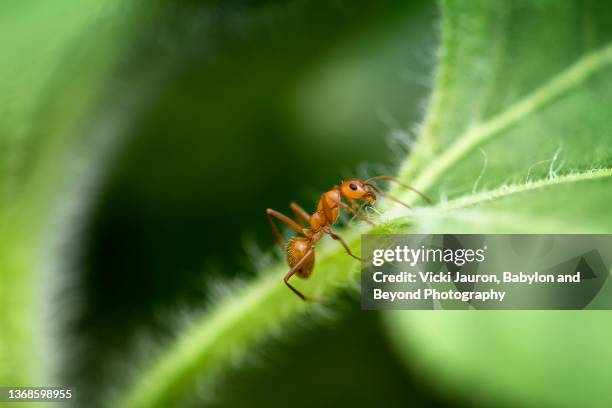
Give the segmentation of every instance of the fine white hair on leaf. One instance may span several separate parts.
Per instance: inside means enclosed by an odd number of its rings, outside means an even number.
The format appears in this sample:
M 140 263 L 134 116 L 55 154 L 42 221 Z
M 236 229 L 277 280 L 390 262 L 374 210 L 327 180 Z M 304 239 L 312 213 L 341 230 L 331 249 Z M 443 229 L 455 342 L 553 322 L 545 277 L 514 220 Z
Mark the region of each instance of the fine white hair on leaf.
M 548 170 L 548 177 L 551 178 L 563 167 L 564 161 L 560 162 L 556 167 L 555 164 L 560 155 L 562 151 L 562 145 L 554 153 L 552 158 L 538 161 L 530 165 L 527 171 L 527 176 L 526 174 L 525 181 L 527 182 L 531 181 L 532 172 L 536 168 L 545 164 L 549 163 Z
M 472 194 L 476 193 L 477 190 L 479 186 L 479 184 L 483 177 L 486 171 L 488 163 L 488 157 L 486 151 L 482 148 L 478 148 L 481 153 L 483 157 L 483 163 L 481 171 L 475 181 L 472 188 Z
M 245 233 L 242 237 L 242 247 L 246 255 L 246 259 L 250 268 L 254 270 L 267 270 L 274 262 L 273 252 L 264 250 L 257 242 L 254 235 L 251 233 Z M 272 237 L 272 232 L 269 233 Z
M 527 173 L 526 178 L 527 181 L 531 180 L 531 173 L 534 168 L 543 164 L 550 162 L 550 159 L 545 159 L 547 160 L 541 160 L 532 164 L 528 169 Z
M 407 68 L 402 71 L 399 75 L 400 80 L 405 83 L 415 84 L 421 87 L 428 89 L 432 87 L 432 81 L 433 83 L 432 75 L 425 73 L 415 71 Z
M 448 198 L 446 192 L 444 191 L 440 191 L 438 194 L 438 203 L 443 204 L 447 202 L 448 202 Z
M 556 151 L 553 157 L 550 162 L 550 164 L 548 172 L 548 177 L 549 179 L 553 179 L 557 174 L 559 170 L 561 170 L 564 164 L 564 160 L 562 160 L 559 164 L 555 166 L 555 164 L 560 155 L 562 151 L 562 147 L 560 146 Z
M 411 133 L 399 128 L 394 128 L 389 131 L 385 140 L 387 146 L 393 153 L 400 154 L 405 154 L 413 147 L 414 143 L 414 138 Z
M 399 120 L 383 105 L 379 105 L 376 109 L 376 112 L 379 119 L 383 124 L 389 130 L 401 128 Z
M 132 121 L 141 114 L 144 104 L 158 88 L 154 85 L 161 80 L 162 72 L 156 69 L 134 82 L 129 95 L 112 88 L 105 97 L 110 103 L 105 104 L 109 107 L 89 117 L 89 125 L 79 131 L 83 134 L 64 159 L 67 164 L 62 183 L 57 189 L 59 199 L 49 206 L 49 221 L 43 234 L 40 260 L 41 282 L 45 282 L 45 290 L 41 291 L 38 306 L 41 310 L 39 326 L 45 335 L 39 336 L 42 352 L 45 357 L 45 375 L 49 381 L 70 377 L 79 370 L 79 366 L 72 363 L 91 352 L 90 346 L 70 332 L 80 317 L 77 312 L 83 309 L 83 282 L 77 274 L 84 257 L 82 242 L 86 235 L 95 202 L 104 187 L 109 164 L 116 160 L 122 147 L 127 141 Z

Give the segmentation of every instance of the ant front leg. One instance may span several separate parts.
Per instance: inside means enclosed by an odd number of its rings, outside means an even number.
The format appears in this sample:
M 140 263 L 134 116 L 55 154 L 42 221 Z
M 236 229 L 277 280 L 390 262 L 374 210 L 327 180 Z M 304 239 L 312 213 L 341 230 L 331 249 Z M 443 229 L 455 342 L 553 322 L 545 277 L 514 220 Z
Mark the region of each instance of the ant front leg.
M 303 294 L 299 290 L 289 283 L 289 279 L 301 268 L 306 261 L 312 254 L 315 248 L 311 246 L 304 254 L 300 260 L 290 269 L 283 279 L 285 284 L 299 297 L 305 301 L 310 300 Z
M 350 204 L 353 209 L 359 210 L 362 207 L 352 198 L 348 197 L 347 200 Z
M 356 212 L 361 214 L 364 210 L 366 206 L 368 203 L 365 202 L 360 205 L 357 201 L 353 199 L 349 197 L 348 196 L 347 200 L 353 209 L 355 209 Z M 355 214 L 352 219 L 356 218 Z M 365 216 L 367 217 L 367 212 Z
M 281 250 L 285 250 L 282 237 L 279 230 L 274 221 L 274 218 L 282 222 L 287 225 L 299 234 L 303 234 L 303 227 L 293 220 L 281 213 L 268 207 L 266 211 L 267 217 L 270 223 L 273 233 L 278 244 Z
M 334 233 L 331 229 L 332 228 L 329 228 L 324 231 L 333 239 L 340 242 L 343 247 L 348 254 L 349 255 L 357 260 L 361 261 L 362 259 L 353 254 L 348 246 L 341 236 L 338 235 Z
M 330 235 L 331 238 L 340 242 L 343 246 L 347 253 L 352 257 L 358 260 L 362 260 L 353 254 L 348 246 L 342 238 L 334 233 L 333 232 L 330 225 L 328 225 L 323 228 L 324 232 Z M 322 196 L 321 201 L 323 209 L 328 220 L 332 219 L 331 211 L 327 203 L 325 196 Z M 333 200 L 339 205 L 343 205 L 350 209 L 346 204 Z
M 350 212 L 355 216 L 359 218 L 364 221 L 368 222 L 370 225 L 375 226 L 375 223 L 366 216 L 362 214 L 343 202 L 342 201 L 334 200 L 339 206 L 345 210 Z

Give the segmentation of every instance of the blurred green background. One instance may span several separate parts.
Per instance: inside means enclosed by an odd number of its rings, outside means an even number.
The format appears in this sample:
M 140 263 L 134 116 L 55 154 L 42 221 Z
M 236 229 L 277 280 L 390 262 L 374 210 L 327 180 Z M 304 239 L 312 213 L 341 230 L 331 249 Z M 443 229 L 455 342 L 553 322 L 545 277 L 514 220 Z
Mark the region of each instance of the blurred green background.
M 408 180 L 427 173 L 431 154 L 444 171 L 429 178 L 428 193 L 443 207 L 446 199 L 539 179 L 545 186 L 529 195 L 495 200 L 453 213 L 419 208 L 410 231 L 545 232 L 608 232 L 609 172 L 612 145 L 606 101 L 612 93 L 609 80 L 612 48 L 602 50 L 610 39 L 609 5 L 595 1 L 445 1 L 445 38 L 439 38 L 440 11 L 433 1 L 266 0 L 195 1 L 56 0 L 9 2 L 0 5 L 0 246 L 0 384 L 39 385 L 44 381 L 76 386 L 79 407 L 107 406 L 135 378 L 143 378 L 150 358 L 181 335 L 184 322 L 202 317 L 224 282 L 247 281 L 273 262 L 283 261 L 263 212 L 268 206 L 287 213 L 292 199 L 311 211 L 320 194 L 344 178 L 394 174 L 411 149 L 421 123 L 424 143 L 403 175 Z M 193 404 L 220 407 L 350 406 L 429 407 L 572 406 L 584 397 L 593 406 L 606 406 L 610 399 L 595 380 L 610 378 L 605 366 L 607 314 L 390 313 L 361 312 L 354 294 L 341 293 L 328 318 L 309 319 L 292 303 L 296 324 L 265 328 L 282 332 L 251 353 Z M 433 86 L 436 58 L 442 61 L 436 96 L 424 120 L 425 106 Z M 475 135 L 481 139 L 444 163 L 445 152 Z M 578 171 L 585 183 L 564 183 L 555 178 Z M 259 303 L 263 319 L 275 304 Z M 590 170 L 599 170 L 598 176 L 589 181 Z
M 174 310 L 199 309 L 205 304 L 211 281 L 250 276 L 274 244 L 264 212 L 268 206 L 287 213 L 289 201 L 295 200 L 311 211 L 319 195 L 345 177 L 395 173 L 396 165 L 409 149 L 406 140 L 415 137 L 410 130 L 420 119 L 432 79 L 438 10 L 430 1 L 341 1 L 235 2 L 185 2 L 171 5 L 167 14 L 145 30 L 117 79 L 113 97 L 130 109 L 129 131 L 119 154 L 113 158 L 85 234 L 87 243 L 81 258 L 79 300 L 82 306 L 70 327 L 80 351 L 66 379 L 77 386 L 83 401 L 94 401 L 104 387 L 114 385 L 116 373 L 144 333 L 163 339 L 172 335 Z M 340 325 L 323 325 L 261 352 L 265 362 L 229 375 L 216 393 L 212 406 L 327 406 L 347 404 L 354 406 L 461 406 L 427 388 L 416 373 L 407 375 L 390 351 L 375 314 L 347 310 Z M 135 91 L 143 95 L 131 100 Z

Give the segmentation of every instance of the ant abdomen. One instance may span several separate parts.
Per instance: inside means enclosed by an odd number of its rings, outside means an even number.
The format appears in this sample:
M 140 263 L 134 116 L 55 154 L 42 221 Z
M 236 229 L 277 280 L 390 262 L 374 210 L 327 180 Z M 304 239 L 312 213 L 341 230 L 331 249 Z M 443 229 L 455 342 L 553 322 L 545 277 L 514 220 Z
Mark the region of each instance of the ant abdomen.
M 287 261 L 289 266 L 292 267 L 298 263 L 305 256 L 306 252 L 310 249 L 311 243 L 309 239 L 301 237 L 294 237 L 287 243 Z M 302 278 L 308 278 L 312 272 L 315 261 L 315 251 L 313 249 L 308 257 L 303 262 L 300 268 L 296 270 L 296 274 Z

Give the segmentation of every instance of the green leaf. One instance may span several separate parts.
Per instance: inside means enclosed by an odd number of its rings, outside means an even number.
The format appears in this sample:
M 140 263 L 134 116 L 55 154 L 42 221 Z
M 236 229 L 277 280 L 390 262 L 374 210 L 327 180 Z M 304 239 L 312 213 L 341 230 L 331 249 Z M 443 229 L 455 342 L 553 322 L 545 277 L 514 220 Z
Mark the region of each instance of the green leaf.
M 92 119 L 94 107 L 107 95 L 107 88 L 126 48 L 131 42 L 135 25 L 145 20 L 142 13 L 137 17 L 134 5 L 112 0 L 75 2 L 62 0 L 42 3 L 33 1 L 13 2 L 0 5 L 0 36 L 5 42 L 0 49 L 0 93 L 4 98 L 0 113 L 0 248 L 0 384 L 21 386 L 49 384 L 48 368 L 56 362 L 56 353 L 49 349 L 49 339 L 62 319 L 50 314 L 48 301 L 53 297 L 53 291 L 66 277 L 63 270 L 56 270 L 57 276 L 51 273 L 61 261 L 53 251 L 56 244 L 69 233 L 67 222 L 59 222 L 60 218 L 84 199 L 84 187 L 93 181 L 94 175 L 114 138 L 111 126 L 104 134 L 95 135 L 85 124 Z
M 612 195 L 612 132 L 606 100 L 612 99 L 612 9 L 603 2 L 510 1 L 456 2 L 443 2 L 442 44 L 438 79 L 416 154 L 403 167 L 401 176 L 435 197 L 439 204 L 412 214 L 412 231 L 431 233 L 612 233 L 609 205 Z M 607 390 L 612 377 L 606 363 L 612 356 L 607 340 L 612 333 L 612 321 L 608 313 L 594 312 L 405 312 L 385 313 L 388 331 L 399 353 L 428 380 L 441 384 L 469 399 L 530 406 L 611 406 L 612 397 Z

